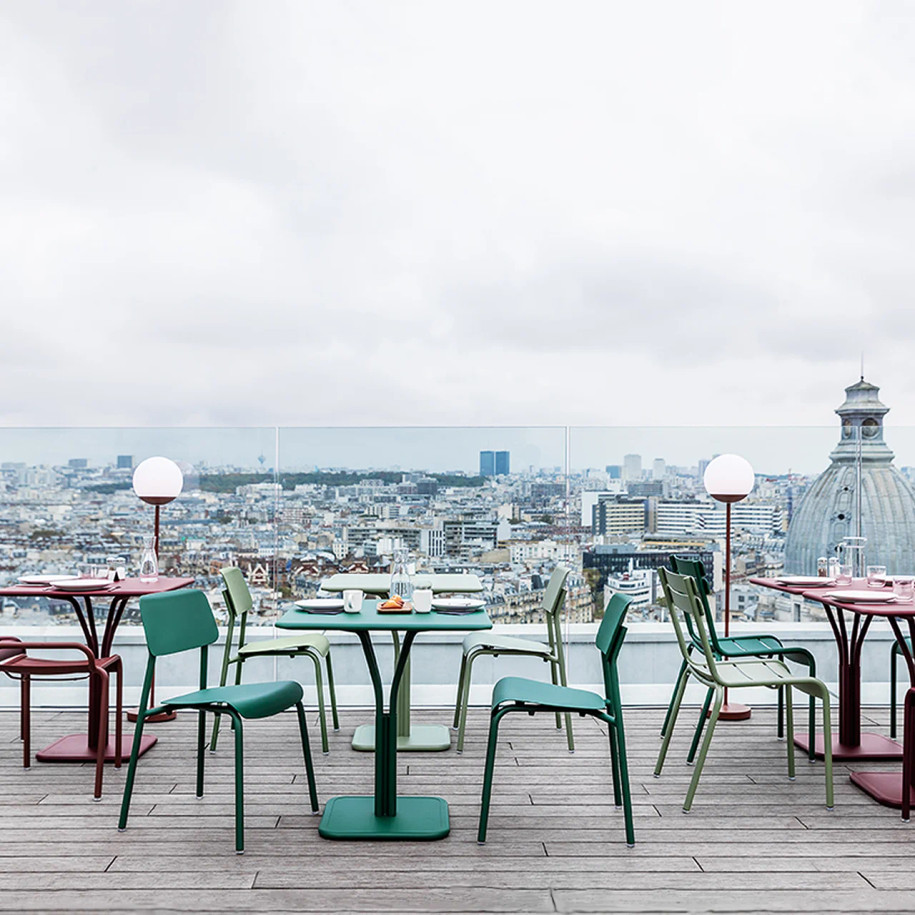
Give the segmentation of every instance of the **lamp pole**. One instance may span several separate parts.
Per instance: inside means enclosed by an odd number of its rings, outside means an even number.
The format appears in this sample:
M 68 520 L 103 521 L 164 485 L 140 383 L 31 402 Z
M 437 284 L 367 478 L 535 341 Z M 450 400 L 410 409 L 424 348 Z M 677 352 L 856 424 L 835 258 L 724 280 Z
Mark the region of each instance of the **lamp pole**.
M 732 454 L 724 454 L 717 457 L 710 462 L 704 474 L 704 484 L 708 494 L 714 499 L 726 504 L 725 579 L 724 622 L 725 638 L 729 637 L 731 570 L 731 505 L 745 498 L 752 491 L 755 481 L 755 476 L 752 466 L 742 457 Z M 728 689 L 725 687 L 724 700 L 718 719 L 729 720 L 742 720 L 750 717 L 752 709 L 740 703 L 728 704 Z

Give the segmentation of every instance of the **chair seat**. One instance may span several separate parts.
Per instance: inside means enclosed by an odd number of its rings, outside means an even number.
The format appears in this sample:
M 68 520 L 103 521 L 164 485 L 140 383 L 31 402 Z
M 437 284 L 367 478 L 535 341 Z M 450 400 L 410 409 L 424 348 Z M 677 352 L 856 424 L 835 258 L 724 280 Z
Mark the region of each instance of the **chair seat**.
M 761 636 L 741 636 L 718 638 L 718 644 L 723 654 L 729 657 L 738 657 L 746 655 L 758 655 L 766 652 L 779 653 L 783 651 L 790 651 L 790 649 L 785 649 L 779 639 L 773 636 L 763 635 Z
M 731 688 L 758 686 L 778 687 L 783 686 L 793 686 L 805 692 L 811 692 L 816 695 L 821 695 L 826 688 L 821 682 L 811 677 L 796 676 L 783 662 L 774 659 L 756 661 L 744 660 L 737 662 L 717 662 L 716 667 L 721 685 Z
M 606 701 L 599 695 L 590 691 L 561 686 L 533 679 L 517 677 L 504 677 L 494 685 L 492 702 L 493 708 L 505 702 L 521 702 L 572 711 L 606 711 Z
M 244 718 L 261 718 L 271 716 L 290 707 L 303 698 L 303 691 L 301 685 L 294 681 L 277 681 L 273 682 L 233 685 L 203 689 L 166 700 L 163 705 L 175 708 L 203 708 L 220 705 L 229 706 Z
M 484 650 L 493 649 L 500 649 L 507 652 L 519 652 L 534 655 L 550 656 L 552 652 L 549 645 L 535 641 L 518 637 L 494 634 L 487 632 L 470 633 L 464 639 L 462 645 L 465 654 L 474 649 Z
M 330 648 L 329 640 L 323 635 L 303 633 L 298 635 L 274 639 L 256 641 L 245 644 L 238 652 L 239 656 L 246 657 L 262 655 L 285 654 L 293 654 L 301 650 L 312 649 L 325 658 Z

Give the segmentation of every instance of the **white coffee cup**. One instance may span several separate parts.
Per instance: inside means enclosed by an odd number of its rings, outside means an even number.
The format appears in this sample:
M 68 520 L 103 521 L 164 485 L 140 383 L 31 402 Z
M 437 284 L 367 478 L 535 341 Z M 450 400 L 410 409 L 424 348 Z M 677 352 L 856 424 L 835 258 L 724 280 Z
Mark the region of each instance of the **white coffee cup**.
M 364 598 L 364 591 L 356 589 L 348 589 L 343 591 L 344 610 L 348 613 L 357 613 L 361 612 Z
M 417 589 L 413 591 L 412 599 L 415 612 L 420 613 L 427 613 L 431 611 L 433 594 L 431 589 Z

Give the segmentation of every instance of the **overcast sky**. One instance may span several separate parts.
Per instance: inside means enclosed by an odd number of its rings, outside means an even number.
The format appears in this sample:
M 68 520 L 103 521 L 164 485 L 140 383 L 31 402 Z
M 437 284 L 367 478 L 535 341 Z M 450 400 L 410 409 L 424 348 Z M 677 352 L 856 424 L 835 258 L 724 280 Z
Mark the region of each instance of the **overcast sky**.
M 892 411 L 887 425 L 915 426 L 915 311 L 912 307 L 915 173 L 915 6 L 905 2 L 443 2 L 292 2 L 0 0 L 0 294 L 4 317 L 0 345 L 0 425 L 755 425 L 839 425 L 832 411 L 858 376 L 860 359 Z

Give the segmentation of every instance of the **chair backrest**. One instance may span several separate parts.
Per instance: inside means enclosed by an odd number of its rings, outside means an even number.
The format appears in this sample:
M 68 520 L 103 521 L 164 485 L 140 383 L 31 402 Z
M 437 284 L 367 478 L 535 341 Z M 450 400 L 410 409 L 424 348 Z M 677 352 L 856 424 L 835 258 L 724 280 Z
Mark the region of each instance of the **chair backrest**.
M 708 633 L 705 610 L 696 580 L 693 576 L 680 575 L 662 567 L 658 571 L 664 595 L 683 658 L 693 673 L 703 682 L 719 682 L 715 656 Z M 698 642 L 693 642 L 689 637 L 689 632 L 695 632 Z M 690 643 L 699 648 L 699 652 L 690 652 Z
M 156 657 L 202 647 L 214 643 L 218 637 L 218 628 L 206 595 L 200 590 L 180 590 L 144 596 L 140 600 L 140 614 L 150 655 Z
M 705 567 L 701 560 L 686 556 L 670 555 L 670 569 L 676 574 L 693 577 L 696 581 L 697 590 L 703 606 L 710 644 L 716 653 L 721 654 L 714 618 L 708 600 L 708 596 L 712 591 L 706 572 Z M 687 623 L 691 639 L 696 647 L 700 647 L 700 638 L 693 628 L 691 618 L 687 617 Z
M 565 584 L 571 569 L 561 565 L 557 565 L 551 575 L 546 588 L 541 606 L 548 619 L 557 615 L 563 606 L 565 595 Z
M 224 567 L 219 571 L 225 586 L 223 593 L 226 597 L 226 603 L 231 622 L 234 622 L 235 615 L 244 615 L 253 608 L 253 600 L 242 572 L 236 567 Z
M 616 662 L 628 628 L 624 624 L 628 608 L 634 596 L 617 593 L 612 596 L 607 605 L 595 639 L 596 646 L 601 653 L 606 698 L 611 701 L 618 692 L 618 677 L 616 669 Z

